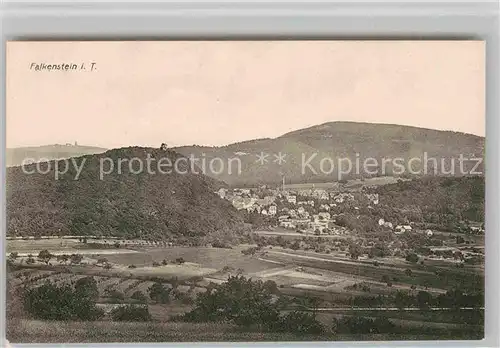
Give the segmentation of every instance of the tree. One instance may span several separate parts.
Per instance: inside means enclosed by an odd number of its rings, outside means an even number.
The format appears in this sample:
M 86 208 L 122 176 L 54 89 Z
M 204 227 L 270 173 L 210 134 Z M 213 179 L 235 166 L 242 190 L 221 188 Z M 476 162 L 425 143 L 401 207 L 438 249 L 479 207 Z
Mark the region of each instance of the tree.
M 355 243 L 351 243 L 349 247 L 349 253 L 351 258 L 354 259 L 358 259 L 360 255 L 361 257 L 362 251 L 362 250 L 361 246 Z
M 412 276 L 412 270 L 410 269 L 405 269 L 405 274 L 408 276 Z
M 413 297 L 406 293 L 402 291 L 397 291 L 394 298 L 394 302 L 397 308 L 402 309 L 411 305 L 413 301 Z
M 70 257 L 71 263 L 75 264 L 79 264 L 83 259 L 83 256 L 79 254 L 72 254 Z
M 46 249 L 39 252 L 38 257 L 39 259 L 45 261 L 45 262 L 49 261 L 52 257 L 52 254 Z
M 9 258 L 12 260 L 16 260 L 18 257 L 18 252 L 12 252 L 11 254 L 10 252 Z
M 99 292 L 96 281 L 93 277 L 89 276 L 90 277 L 85 277 L 78 280 L 75 285 L 75 292 L 80 296 L 84 297 L 88 297 L 95 301 L 97 300 L 99 296 Z
M 406 261 L 413 263 L 417 263 L 419 259 L 418 255 L 414 253 L 411 253 L 406 256 Z
M 383 275 L 381 279 L 382 282 L 385 283 L 389 283 L 391 281 L 389 276 L 387 275 Z
M 38 287 L 30 289 L 26 289 L 23 295 L 23 302 L 25 310 L 37 319 L 48 320 L 95 320 L 99 318 L 103 315 L 103 311 L 97 308 L 94 299 L 88 296 L 82 296 L 69 285 L 58 286 L 51 283 L 47 283 Z
M 163 259 L 162 264 L 163 265 L 167 265 L 168 263 L 169 262 L 165 259 Z
M 157 282 L 151 286 L 148 290 L 150 298 L 154 301 L 155 301 L 159 303 L 169 303 L 170 301 L 170 295 L 171 289 L 166 289 L 161 283 Z
M 432 301 L 432 297 L 429 292 L 423 291 L 419 291 L 417 294 L 416 300 L 417 300 L 418 307 L 422 309 L 426 309 L 430 307 Z
M 204 293 L 199 294 L 196 300 L 194 309 L 184 315 L 184 319 L 188 321 L 204 322 L 207 321 L 228 321 L 243 326 L 258 325 L 264 329 L 276 328 L 279 323 L 279 311 L 277 305 L 274 301 L 274 296 L 261 280 L 253 281 L 242 276 L 230 276 L 227 282 L 221 284 L 215 285 Z

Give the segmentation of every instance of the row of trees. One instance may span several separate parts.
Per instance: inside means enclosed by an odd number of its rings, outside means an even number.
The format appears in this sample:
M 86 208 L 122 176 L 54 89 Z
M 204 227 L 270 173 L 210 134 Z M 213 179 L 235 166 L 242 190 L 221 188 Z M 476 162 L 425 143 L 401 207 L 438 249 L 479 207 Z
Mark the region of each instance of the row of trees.
M 351 306 L 366 307 L 377 307 L 394 306 L 401 309 L 411 307 L 423 309 L 427 309 L 433 307 L 451 309 L 470 308 L 481 309 L 484 305 L 484 292 L 480 291 L 468 292 L 456 288 L 445 292 L 447 293 L 434 296 L 426 291 L 411 292 L 399 290 L 393 294 L 384 296 L 383 295 L 373 296 L 356 296 L 350 299 Z

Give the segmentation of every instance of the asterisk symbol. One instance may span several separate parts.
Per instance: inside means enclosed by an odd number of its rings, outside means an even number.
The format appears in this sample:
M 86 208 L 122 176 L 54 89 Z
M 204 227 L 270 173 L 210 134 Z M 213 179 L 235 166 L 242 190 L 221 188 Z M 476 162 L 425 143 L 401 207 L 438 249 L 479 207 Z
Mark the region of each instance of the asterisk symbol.
M 274 154 L 275 159 L 274 162 L 279 164 L 280 166 L 282 163 L 286 163 L 285 156 L 286 158 L 286 154 L 281 154 L 283 153 L 279 152 L 278 155 Z
M 263 152 L 260 152 L 262 153 L 256 155 L 257 157 L 257 158 L 256 162 L 261 164 L 259 165 L 265 165 L 263 164 L 268 162 L 267 156 L 268 157 L 269 155 Z

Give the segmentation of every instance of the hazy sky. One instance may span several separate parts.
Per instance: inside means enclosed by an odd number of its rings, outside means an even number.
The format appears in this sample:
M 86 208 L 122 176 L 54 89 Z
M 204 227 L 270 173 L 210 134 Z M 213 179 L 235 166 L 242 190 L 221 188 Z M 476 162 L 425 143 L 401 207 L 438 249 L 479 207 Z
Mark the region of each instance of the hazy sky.
M 111 148 L 131 145 L 156 146 L 165 141 L 168 145 L 220 145 L 262 137 L 276 137 L 293 130 L 332 121 L 353 121 L 401 124 L 428 128 L 459 131 L 485 136 L 485 66 L 484 43 L 479 41 L 269 41 L 179 42 L 10 42 L 7 47 L 7 147 L 74 142 Z M 33 63 L 59 64 L 63 63 L 86 64 L 86 71 L 35 71 L 30 68 Z M 90 62 L 95 62 L 96 71 L 90 71 Z

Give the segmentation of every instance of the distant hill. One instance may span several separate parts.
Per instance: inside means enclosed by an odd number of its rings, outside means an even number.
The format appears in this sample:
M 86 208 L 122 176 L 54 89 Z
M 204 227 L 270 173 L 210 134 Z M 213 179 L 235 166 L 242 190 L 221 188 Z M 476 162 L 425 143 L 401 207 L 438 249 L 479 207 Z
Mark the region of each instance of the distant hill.
M 450 158 L 457 158 L 461 153 L 465 157 L 483 157 L 485 140 L 481 137 L 469 134 L 396 125 L 348 122 L 331 122 L 285 134 L 275 139 L 259 139 L 218 147 L 185 146 L 174 149 L 186 156 L 194 155 L 196 158 L 205 159 L 207 169 L 206 174 L 235 186 L 280 183 L 284 174 L 287 183 L 321 182 L 338 180 L 339 158 L 349 158 L 354 167 L 357 158 L 362 165 L 364 159 L 371 157 L 377 159 L 379 168 L 369 167 L 370 172 L 378 170 L 380 174 L 391 175 L 398 174 L 390 162 L 385 164 L 385 173 L 382 173 L 382 159 L 404 159 L 405 164 L 413 157 L 423 158 L 424 154 L 444 161 L 446 171 L 450 166 Z M 226 169 L 219 174 L 218 166 L 214 164 L 215 172 L 211 171 L 208 164 L 215 157 L 222 159 Z M 369 177 L 370 173 L 364 173 L 361 166 L 361 173 L 357 174 L 354 170 L 341 178 Z M 229 158 L 239 158 L 241 162 L 241 174 L 237 173 L 236 161 L 229 165 Z M 264 165 L 257 162 L 260 152 L 269 154 Z M 279 164 L 277 157 L 279 153 L 286 154 L 284 163 Z M 306 167 L 302 170 L 303 155 L 305 162 L 310 163 L 314 171 Z M 428 173 L 434 174 L 434 163 L 429 161 Z M 474 163 L 465 163 L 465 168 L 472 169 Z M 419 162 L 413 162 L 413 169 L 418 169 Z M 343 169 L 347 170 L 347 162 L 343 161 Z M 232 174 L 228 172 L 227 167 L 232 167 Z M 483 171 L 483 165 L 476 170 Z M 320 166 L 323 159 L 323 172 Z M 442 166 L 440 161 L 438 167 Z M 331 171 L 332 162 L 334 166 Z M 308 162 L 312 155 L 312 160 Z
M 9 167 L 22 165 L 25 159 L 34 159 L 35 162 L 60 159 L 83 156 L 83 155 L 101 153 L 105 152 L 107 149 L 98 147 L 77 145 L 70 145 L 72 144 L 64 145 L 57 144 L 53 145 L 47 145 L 35 147 L 6 148 L 6 165 Z
M 78 180 L 74 180 L 76 172 L 73 167 L 59 180 L 54 180 L 54 169 L 49 174 L 24 174 L 20 166 L 7 168 L 7 235 L 34 235 L 38 233 L 42 235 L 98 235 L 180 241 L 190 240 L 201 243 L 207 238 L 218 236 L 222 238 L 237 236 L 243 227 L 243 221 L 231 203 L 220 198 L 214 192 L 222 184 L 204 175 L 192 173 L 189 167 L 180 162 L 179 170 L 187 170 L 187 174 L 172 173 L 168 174 L 159 173 L 155 164 L 161 158 L 166 158 L 173 163 L 182 156 L 174 151 L 164 151 L 157 149 L 133 147 L 111 150 L 101 154 L 87 155 L 77 159 L 78 164 L 85 160 L 83 169 Z M 125 159 L 140 158 L 144 165 L 144 171 L 140 174 L 131 173 L 126 162 L 122 167 L 122 175 L 118 171 L 118 158 Z M 105 157 L 112 159 L 115 164 L 113 173 L 105 176 L 100 181 L 100 160 Z M 147 153 L 156 160 L 152 166 L 154 174 L 148 173 L 146 167 Z M 26 169 L 33 171 L 35 164 Z M 55 162 L 50 162 L 53 169 Z

